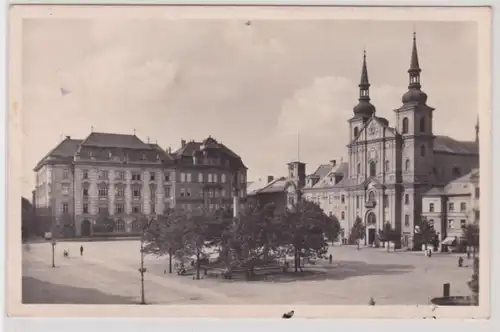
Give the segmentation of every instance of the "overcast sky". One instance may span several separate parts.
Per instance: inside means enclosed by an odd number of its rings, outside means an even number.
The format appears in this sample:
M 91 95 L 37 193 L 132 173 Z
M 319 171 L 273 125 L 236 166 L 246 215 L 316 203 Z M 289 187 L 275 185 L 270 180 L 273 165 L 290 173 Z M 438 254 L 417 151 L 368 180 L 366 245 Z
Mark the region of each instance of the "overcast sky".
M 366 46 L 372 102 L 377 107 L 377 115 L 387 117 L 393 126 L 395 117 L 392 110 L 401 105 L 401 96 L 407 89 L 413 29 L 416 29 L 423 89 L 429 95 L 428 104 L 437 109 L 434 113 L 435 134 L 449 135 L 457 139 L 473 140 L 477 114 L 477 28 L 475 23 L 441 22 L 333 21 L 271 21 L 253 20 L 251 26 L 240 20 L 92 20 L 33 19 L 23 21 L 23 195 L 30 198 L 34 183 L 33 166 L 59 142 L 61 134 L 84 139 L 90 132 L 91 127 L 100 132 L 133 133 L 134 127 L 140 139 L 156 141 L 163 147 L 179 148 L 181 139 L 200 140 L 210 135 L 221 141 L 240 155 L 249 169 L 249 179 L 286 174 L 285 163 L 298 158 L 297 135 L 300 131 L 300 159 L 307 163 L 307 173 L 313 172 L 318 165 L 333 159 L 347 158 L 348 120 L 357 101 L 363 50 Z

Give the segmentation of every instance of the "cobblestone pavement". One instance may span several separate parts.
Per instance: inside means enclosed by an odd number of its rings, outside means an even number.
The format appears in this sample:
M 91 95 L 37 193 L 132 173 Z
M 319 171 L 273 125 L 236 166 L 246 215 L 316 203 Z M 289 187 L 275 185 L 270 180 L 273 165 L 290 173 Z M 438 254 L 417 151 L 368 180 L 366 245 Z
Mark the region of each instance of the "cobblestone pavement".
M 394 252 L 387 253 L 382 249 L 364 248 L 360 250 L 350 246 L 336 246 L 329 248 L 334 260 L 331 265 L 325 260 L 320 261 L 314 266 L 305 268 L 304 275 L 297 276 L 291 273 L 262 280 L 249 282 L 242 280 L 226 281 L 210 278 L 195 280 L 190 276 L 163 274 L 168 267 L 168 257 L 147 256 L 144 263 L 148 270 L 145 276 L 146 301 L 150 303 L 165 304 L 347 304 L 367 304 L 371 297 L 380 305 L 428 304 L 430 298 L 442 295 L 442 283 L 451 282 L 451 295 L 470 295 L 466 283 L 472 276 L 472 259 L 463 261 L 466 267 L 457 268 L 458 255 L 452 254 L 436 254 L 427 259 L 422 253 Z M 138 271 L 140 260 L 139 241 L 115 241 L 111 242 L 86 242 L 84 256 L 79 255 L 79 242 L 61 242 L 56 245 L 56 268 L 51 268 L 51 246 L 47 243 L 30 244 L 30 250 L 23 252 L 23 299 L 28 303 L 92 303 L 90 298 L 95 294 L 96 303 L 137 303 L 140 299 L 140 276 Z M 63 258 L 62 251 L 69 248 L 70 258 Z

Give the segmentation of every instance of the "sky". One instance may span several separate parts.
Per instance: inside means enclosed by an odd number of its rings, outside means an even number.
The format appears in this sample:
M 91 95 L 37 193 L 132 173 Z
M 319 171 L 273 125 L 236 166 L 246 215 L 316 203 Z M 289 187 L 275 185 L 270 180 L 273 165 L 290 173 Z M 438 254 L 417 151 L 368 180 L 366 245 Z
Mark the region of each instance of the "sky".
M 366 48 L 371 97 L 378 116 L 386 117 L 393 126 L 395 117 L 393 110 L 401 106 L 401 97 L 407 90 L 413 31 L 417 33 L 422 88 L 428 95 L 428 105 L 434 107 L 434 133 L 462 140 L 474 140 L 478 106 L 477 27 L 475 22 L 435 22 L 336 20 L 253 20 L 249 26 L 244 20 L 180 20 L 170 19 L 128 20 L 114 19 L 25 19 L 23 25 L 22 85 L 23 171 L 23 194 L 30 199 L 35 177 L 33 169 L 37 162 L 65 136 L 83 139 L 93 130 L 98 132 L 135 133 L 145 141 L 156 142 L 164 148 L 179 148 L 181 140 L 201 140 L 211 135 L 241 156 L 249 171 L 248 180 L 287 174 L 286 163 L 299 158 L 307 164 L 307 172 L 312 173 L 319 164 L 347 158 L 348 121 L 357 102 L 363 52 Z

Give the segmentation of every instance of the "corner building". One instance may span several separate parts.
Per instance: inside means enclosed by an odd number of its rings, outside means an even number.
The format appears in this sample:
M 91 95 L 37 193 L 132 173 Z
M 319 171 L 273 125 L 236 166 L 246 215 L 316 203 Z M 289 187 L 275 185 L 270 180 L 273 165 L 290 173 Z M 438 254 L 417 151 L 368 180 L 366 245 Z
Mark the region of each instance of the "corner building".
M 313 174 L 303 191 L 306 198 L 318 202 L 325 212 L 338 216 L 346 238 L 357 216 L 361 219 L 366 226 L 365 244 L 372 245 L 376 241 L 378 229 L 388 222 L 400 233 L 402 246 L 412 246 L 415 225 L 420 222 L 422 211 L 422 195 L 433 187 L 447 183 L 465 174 L 478 167 L 479 160 L 478 147 L 478 127 L 476 127 L 476 141 L 458 141 L 446 136 L 435 136 L 433 125 L 433 108 L 427 104 L 427 95 L 422 91 L 420 80 L 421 69 L 419 63 L 416 39 L 414 34 L 410 63 L 408 91 L 402 95 L 402 105 L 394 110 L 396 125 L 391 127 L 388 120 L 377 116 L 375 107 L 370 101 L 368 72 L 365 53 L 363 58 L 358 103 L 353 110 L 353 115 L 349 120 L 348 162 L 331 167 L 331 171 L 321 178 Z
M 113 233 L 136 233 L 140 231 L 138 220 L 141 215 L 151 216 L 164 213 L 167 209 L 175 207 L 190 210 L 197 208 L 212 210 L 222 207 L 228 207 L 235 203 L 239 206 L 245 199 L 247 169 L 239 156 L 222 144 L 210 137 L 201 142 L 192 142 L 181 141 L 181 148 L 173 153 L 170 149 L 164 150 L 156 144 L 145 143 L 134 135 L 99 133 L 93 132 L 84 140 L 73 139 L 68 136 L 42 159 L 34 169 L 36 173 L 36 187 L 32 194 L 37 216 L 50 217 L 50 225 L 44 225 L 45 231 L 54 230 L 60 235 L 91 236 L 97 234 L 96 227 L 100 216 L 109 215 L 116 223 Z

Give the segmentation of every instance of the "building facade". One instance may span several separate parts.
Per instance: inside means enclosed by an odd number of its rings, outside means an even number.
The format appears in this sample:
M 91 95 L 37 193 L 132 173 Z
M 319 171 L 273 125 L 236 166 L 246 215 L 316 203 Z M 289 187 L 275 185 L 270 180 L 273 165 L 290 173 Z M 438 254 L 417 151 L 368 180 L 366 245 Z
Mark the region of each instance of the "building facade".
M 281 185 L 270 184 L 252 195 L 261 195 L 273 187 L 291 196 L 297 196 L 296 190 L 306 199 L 317 202 L 327 214 L 335 215 L 340 221 L 346 239 L 355 220 L 360 217 L 366 227 L 365 243 L 369 245 L 376 243 L 378 230 L 383 228 L 383 224 L 390 223 L 401 235 L 401 246 L 412 246 L 414 228 L 422 218 L 422 196 L 435 186 L 442 186 L 478 167 L 479 162 L 478 139 L 478 129 L 476 125 L 476 141 L 459 141 L 450 137 L 435 135 L 433 120 L 434 108 L 427 105 L 427 96 L 421 89 L 420 77 L 421 69 L 419 63 L 416 39 L 414 34 L 410 61 L 408 90 L 402 95 L 402 104 L 394 110 L 395 124 L 391 127 L 388 120 L 376 115 L 376 109 L 370 101 L 368 72 L 365 53 L 362 65 L 358 104 L 354 107 L 352 116 L 348 121 L 349 139 L 347 143 L 348 160 L 322 165 L 311 175 L 305 176 L 305 164 L 299 177 L 305 177 L 304 184 L 291 179 L 298 175 L 289 173 L 289 177 L 278 181 Z
M 114 219 L 116 233 L 140 232 L 139 217 L 161 214 L 171 208 L 181 208 L 187 210 L 202 208 L 208 210 L 230 205 L 235 201 L 240 205 L 240 198 L 246 199 L 241 193 L 245 188 L 246 169 L 240 157 L 222 144 L 210 137 L 201 142 L 181 142 L 181 148 L 176 151 L 164 150 L 156 144 L 145 143 L 136 136 L 93 132 L 85 140 L 78 140 L 67 137 L 41 160 L 35 168 L 36 176 L 36 187 L 33 194 L 36 211 L 41 216 L 48 216 L 53 219 L 52 224 L 61 233 L 61 229 L 72 228 L 73 235 L 82 236 L 92 236 L 101 215 Z
M 423 207 L 422 216 L 428 220 L 434 227 L 439 236 L 440 242 L 446 245 L 450 245 L 456 238 L 460 238 L 463 233 L 463 228 L 469 224 L 475 224 L 479 225 L 480 215 L 480 196 L 479 169 L 474 169 L 473 171 L 459 178 L 452 181 L 445 186 L 433 188 L 423 195 L 422 203 Z

